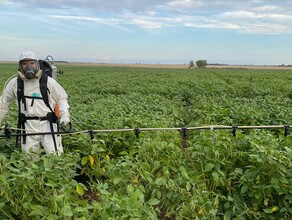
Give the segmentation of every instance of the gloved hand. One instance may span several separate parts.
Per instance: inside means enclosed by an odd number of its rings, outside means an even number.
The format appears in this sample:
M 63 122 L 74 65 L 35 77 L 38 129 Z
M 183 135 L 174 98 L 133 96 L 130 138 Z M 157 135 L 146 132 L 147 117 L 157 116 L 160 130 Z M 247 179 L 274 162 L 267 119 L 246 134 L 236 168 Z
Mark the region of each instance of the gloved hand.
M 70 118 L 67 116 L 61 116 L 60 121 L 61 127 L 64 131 L 69 132 L 73 131 L 72 130 L 72 125 L 70 121 Z
M 63 126 L 65 126 L 69 124 L 70 122 L 70 118 L 67 116 L 61 116 L 60 120 L 60 124 Z

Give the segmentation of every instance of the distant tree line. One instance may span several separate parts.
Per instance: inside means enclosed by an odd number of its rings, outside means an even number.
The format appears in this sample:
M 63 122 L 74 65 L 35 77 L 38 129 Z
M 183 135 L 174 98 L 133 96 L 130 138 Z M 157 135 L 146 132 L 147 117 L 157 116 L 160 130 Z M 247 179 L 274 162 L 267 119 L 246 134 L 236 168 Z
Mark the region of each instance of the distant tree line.
M 206 68 L 207 64 L 207 60 L 197 60 L 195 63 L 192 59 L 189 63 L 189 68 L 196 68 L 194 67 L 201 68 Z M 196 63 L 196 67 L 195 65 Z

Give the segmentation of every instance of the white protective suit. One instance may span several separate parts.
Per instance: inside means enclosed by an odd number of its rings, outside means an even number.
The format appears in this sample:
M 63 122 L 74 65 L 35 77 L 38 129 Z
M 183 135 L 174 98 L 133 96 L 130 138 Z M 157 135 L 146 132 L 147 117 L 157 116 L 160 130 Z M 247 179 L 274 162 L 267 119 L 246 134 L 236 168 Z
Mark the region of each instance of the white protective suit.
M 60 115 L 60 123 L 64 122 L 65 124 L 70 122 L 70 116 L 68 110 L 69 106 L 67 100 L 67 95 L 65 91 L 59 83 L 49 76 L 47 83 L 49 103 L 52 109 L 55 109 L 56 104 L 58 104 Z M 23 143 L 23 138 L 21 138 L 22 149 L 27 152 L 31 150 L 31 147 L 33 152 L 39 152 L 41 144 L 43 146 L 47 154 L 56 152 L 52 134 L 48 135 L 44 135 L 26 136 L 26 143 Z M 51 111 L 46 105 L 43 99 L 38 99 L 26 98 L 26 112 L 23 103 L 21 103 L 21 112 L 25 114 L 25 116 L 30 117 L 44 117 Z M 7 113 L 9 109 L 9 103 L 17 98 L 17 76 L 8 83 L 0 99 L 0 123 L 4 117 Z M 27 120 L 25 123 L 25 127 L 26 133 L 45 132 L 51 132 L 50 122 L 46 120 Z M 40 86 L 39 79 L 31 79 L 27 80 L 24 80 L 24 96 L 41 97 Z M 62 153 L 63 149 L 60 135 L 55 135 L 55 139 L 57 144 L 57 153 Z M 57 124 L 53 123 L 54 131 L 57 132 Z

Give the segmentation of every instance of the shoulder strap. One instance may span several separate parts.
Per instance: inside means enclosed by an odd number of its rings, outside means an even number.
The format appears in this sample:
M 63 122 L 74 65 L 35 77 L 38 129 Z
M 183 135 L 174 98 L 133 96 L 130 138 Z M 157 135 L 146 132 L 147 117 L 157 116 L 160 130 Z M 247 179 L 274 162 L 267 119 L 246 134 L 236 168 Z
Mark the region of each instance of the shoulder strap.
M 22 78 L 20 77 L 18 77 L 17 80 L 17 98 L 18 102 L 19 114 L 21 110 L 21 100 L 24 105 L 25 112 L 26 110 L 26 104 L 24 94 L 24 82 Z
M 18 108 L 18 123 L 17 128 L 18 126 L 17 134 L 20 134 L 21 132 L 21 105 L 21 101 L 24 101 L 24 84 L 23 80 L 19 77 L 17 79 L 17 92 Z M 18 146 L 19 138 L 19 136 L 16 136 L 16 147 Z
M 43 73 L 39 81 L 40 83 L 40 90 L 43 100 L 48 108 L 52 111 L 50 112 L 54 112 L 51 107 L 49 103 L 48 92 L 49 92 L 47 86 L 48 77 L 43 71 Z
M 17 77 L 17 97 L 19 104 L 21 100 L 24 96 L 24 84 L 23 80 L 19 77 Z

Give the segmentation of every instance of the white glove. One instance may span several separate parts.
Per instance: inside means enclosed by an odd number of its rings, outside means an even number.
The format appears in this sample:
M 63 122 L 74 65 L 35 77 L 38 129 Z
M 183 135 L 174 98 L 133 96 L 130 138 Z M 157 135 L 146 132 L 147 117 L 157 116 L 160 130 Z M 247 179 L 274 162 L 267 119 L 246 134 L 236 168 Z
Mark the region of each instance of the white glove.
M 70 118 L 69 117 L 64 115 L 65 116 L 61 116 L 60 120 L 60 124 L 64 126 L 68 125 L 70 122 Z

